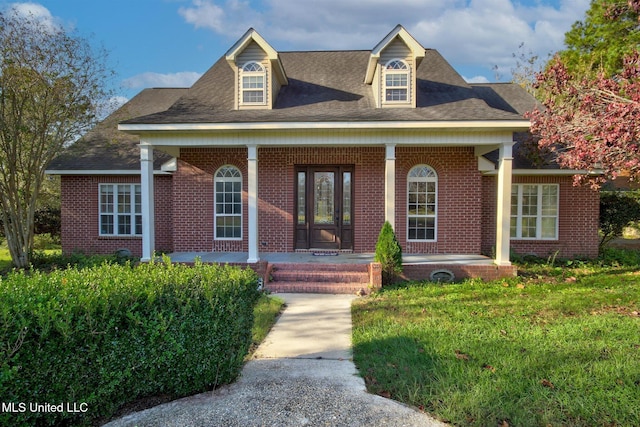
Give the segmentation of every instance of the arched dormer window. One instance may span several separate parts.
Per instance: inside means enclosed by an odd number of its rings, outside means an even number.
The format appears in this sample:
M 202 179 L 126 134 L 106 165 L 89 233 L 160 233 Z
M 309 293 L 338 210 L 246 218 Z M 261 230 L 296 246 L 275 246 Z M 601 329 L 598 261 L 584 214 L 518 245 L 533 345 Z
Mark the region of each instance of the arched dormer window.
M 242 239 L 242 176 L 240 170 L 234 166 L 226 165 L 217 170 L 214 176 L 215 208 L 215 238 L 219 240 L 226 239 Z
M 407 220 L 408 240 L 415 241 L 432 241 L 436 240 L 437 212 L 437 175 L 434 169 L 426 165 L 416 165 L 409 172 L 407 178 Z
M 384 83 L 385 103 L 409 103 L 409 86 L 410 82 L 408 65 L 403 61 L 399 59 L 393 59 L 388 61 L 384 67 Z
M 248 62 L 243 66 L 241 74 L 241 86 L 242 93 L 241 100 L 243 105 L 264 105 L 266 102 L 265 90 L 266 84 L 265 85 L 266 75 L 265 68 L 260 64 L 256 62 Z

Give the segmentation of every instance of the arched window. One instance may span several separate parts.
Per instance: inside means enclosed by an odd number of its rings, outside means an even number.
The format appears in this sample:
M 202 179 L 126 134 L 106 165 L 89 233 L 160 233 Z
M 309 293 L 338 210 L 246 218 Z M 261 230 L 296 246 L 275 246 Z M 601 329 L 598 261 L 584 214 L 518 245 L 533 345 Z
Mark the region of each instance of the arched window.
M 227 165 L 218 169 L 214 176 L 215 194 L 215 239 L 242 239 L 242 177 L 239 169 L 233 166 Z
M 437 175 L 434 169 L 426 165 L 416 165 L 409 171 L 407 181 L 407 220 L 408 240 L 417 241 L 432 241 L 436 240 L 437 214 Z
M 243 104 L 265 104 L 266 100 L 265 91 L 265 81 L 266 73 L 264 67 L 260 64 L 256 62 L 249 62 L 242 67 L 242 95 L 241 99 Z
M 384 77 L 385 75 L 385 101 L 388 103 L 392 103 L 396 102 L 401 103 L 405 103 L 409 101 L 409 67 L 405 62 L 399 59 L 394 59 L 386 63 Z

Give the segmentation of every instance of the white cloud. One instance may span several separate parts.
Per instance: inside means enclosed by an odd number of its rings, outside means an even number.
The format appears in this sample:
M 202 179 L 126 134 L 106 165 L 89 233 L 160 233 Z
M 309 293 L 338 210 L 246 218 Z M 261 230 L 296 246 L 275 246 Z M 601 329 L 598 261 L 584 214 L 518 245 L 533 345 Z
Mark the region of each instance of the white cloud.
M 200 78 L 202 74 L 197 72 L 181 72 L 165 74 L 150 72 L 143 73 L 123 80 L 122 85 L 127 88 L 132 89 L 154 87 L 180 87 L 180 88 L 192 86 L 195 81 Z
M 469 78 L 463 76 L 464 80 L 468 83 L 489 83 L 489 80 L 484 76 L 476 76 Z
M 42 28 L 46 29 L 51 32 L 57 31 L 61 29 L 61 23 L 59 19 L 53 17 L 49 10 L 40 4 L 28 2 L 22 3 L 10 3 L 6 9 L 9 13 L 13 13 L 19 16 L 35 20 L 42 30 Z
M 250 27 L 256 28 L 277 50 L 342 49 L 371 49 L 397 24 L 401 24 L 426 47 L 438 49 L 453 65 L 475 66 L 486 71 L 487 75 L 492 75 L 492 67 L 496 66 L 501 70 L 509 70 L 515 66 L 514 56 L 523 42 L 527 50 L 542 57 L 563 48 L 564 33 L 570 29 L 572 23 L 583 18 L 591 0 L 370 0 L 366 2 L 359 0 L 316 0 L 312 2 L 296 0 L 264 0 L 260 2 L 233 0 L 192 0 L 191 5 L 180 9 L 180 14 L 197 28 L 207 28 L 221 35 L 236 39 Z

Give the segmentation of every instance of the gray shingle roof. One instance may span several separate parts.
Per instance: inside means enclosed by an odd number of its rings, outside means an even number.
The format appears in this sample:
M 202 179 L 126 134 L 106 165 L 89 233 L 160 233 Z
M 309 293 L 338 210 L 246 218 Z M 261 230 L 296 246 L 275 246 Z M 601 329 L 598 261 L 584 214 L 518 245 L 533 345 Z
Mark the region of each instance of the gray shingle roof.
M 164 88 L 145 89 L 101 122 L 94 128 L 69 147 L 59 156 L 50 163 L 47 169 L 53 171 L 94 170 L 140 170 L 139 136 L 118 131 L 117 126 L 120 121 L 143 115 L 165 110 L 184 94 L 188 89 Z M 159 169 L 162 163 L 166 162 L 171 157 L 156 150 L 154 154 L 154 168 Z
M 223 56 L 191 88 L 177 89 L 162 88 L 144 90 L 86 134 L 49 165 L 49 171 L 100 170 L 139 170 L 139 137 L 116 130 L 119 123 L 142 124 L 287 122 L 404 121 L 522 120 L 522 114 L 536 105 L 535 99 L 515 84 L 468 84 L 437 51 L 428 48 L 417 72 L 417 108 L 376 108 L 371 86 L 363 83 L 371 51 L 280 52 L 280 58 L 290 83 L 281 89 L 272 110 L 234 110 L 234 72 Z M 155 169 L 171 157 L 155 150 Z
M 504 89 L 490 91 L 491 86 L 481 87 L 467 84 L 462 78 L 436 50 L 428 49 L 417 71 L 417 108 L 375 108 L 372 86 L 363 83 L 370 52 L 360 51 L 280 52 L 280 58 L 290 83 L 282 87 L 273 108 L 269 110 L 234 110 L 234 72 L 223 57 L 199 79 L 182 98 L 165 111 L 124 121 L 128 124 L 290 122 L 403 121 L 522 120 L 521 112 L 523 104 L 532 103 L 530 95 L 523 91 Z

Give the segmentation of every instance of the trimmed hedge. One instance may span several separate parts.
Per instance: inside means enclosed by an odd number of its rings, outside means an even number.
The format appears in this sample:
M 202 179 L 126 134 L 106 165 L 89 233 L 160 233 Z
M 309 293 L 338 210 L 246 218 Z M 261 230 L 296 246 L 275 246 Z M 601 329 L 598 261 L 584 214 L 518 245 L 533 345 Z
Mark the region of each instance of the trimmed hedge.
M 198 263 L 192 267 L 165 262 L 144 264 L 138 266 L 105 264 L 90 268 L 61 270 L 50 273 L 13 273 L 0 280 L 0 397 L 4 407 L 0 414 L 0 425 L 51 425 L 63 423 L 88 424 L 112 415 L 124 404 L 146 396 L 169 395 L 175 398 L 208 390 L 235 381 L 251 342 L 253 308 L 259 297 L 256 274 L 250 269 Z M 62 405 L 65 411 L 77 409 L 77 412 L 32 412 L 30 405 L 37 404 Z M 8 404 L 13 404 L 14 411 L 7 414 Z

